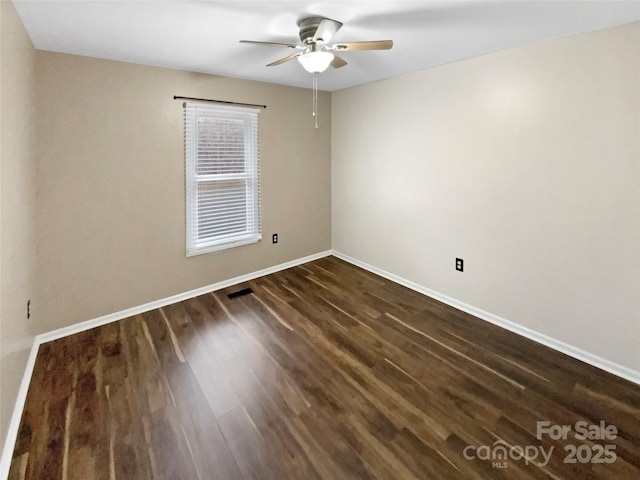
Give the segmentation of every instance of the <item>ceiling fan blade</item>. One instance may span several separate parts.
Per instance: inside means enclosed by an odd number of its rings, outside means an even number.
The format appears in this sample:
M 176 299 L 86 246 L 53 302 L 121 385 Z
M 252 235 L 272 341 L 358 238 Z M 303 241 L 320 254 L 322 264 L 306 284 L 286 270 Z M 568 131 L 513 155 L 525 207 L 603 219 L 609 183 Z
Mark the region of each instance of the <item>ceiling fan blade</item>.
M 288 56 L 278 60 L 266 65 L 267 66 L 276 66 L 282 64 L 291 60 L 301 55 L 301 53 L 300 52 Z
M 343 67 L 347 65 L 347 62 L 343 59 L 336 55 L 334 55 L 334 58 L 330 65 L 334 68 L 339 68 Z
M 292 44 L 270 42 L 254 41 L 248 40 L 241 40 L 238 42 L 243 43 L 254 44 L 258 45 L 267 46 L 283 47 L 290 48 L 305 48 L 300 46 Z
M 332 48 L 339 51 L 371 50 L 387 50 L 392 48 L 393 44 L 393 40 L 381 40 L 377 41 L 371 41 L 355 42 L 341 43 L 335 44 Z
M 333 36 L 342 26 L 342 23 L 334 20 L 328 19 L 323 19 L 320 23 L 313 37 L 313 42 L 320 42 L 327 43 Z

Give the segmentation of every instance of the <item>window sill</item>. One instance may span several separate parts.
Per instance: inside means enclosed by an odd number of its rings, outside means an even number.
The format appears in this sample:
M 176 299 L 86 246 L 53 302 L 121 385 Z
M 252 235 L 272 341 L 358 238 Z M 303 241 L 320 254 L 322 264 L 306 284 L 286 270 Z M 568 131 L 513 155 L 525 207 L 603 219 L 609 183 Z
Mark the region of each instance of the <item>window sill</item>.
M 262 238 L 260 234 L 233 239 L 227 240 L 223 242 L 212 243 L 193 246 L 188 246 L 187 249 L 186 256 L 190 257 L 208 253 L 211 253 L 260 242 Z

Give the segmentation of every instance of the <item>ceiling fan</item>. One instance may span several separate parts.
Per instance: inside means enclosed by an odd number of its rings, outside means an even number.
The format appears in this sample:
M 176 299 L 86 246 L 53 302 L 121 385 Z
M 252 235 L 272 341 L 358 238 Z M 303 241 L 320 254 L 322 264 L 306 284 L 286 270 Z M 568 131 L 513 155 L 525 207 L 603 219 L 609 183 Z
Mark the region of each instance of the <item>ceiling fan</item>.
M 329 44 L 329 42 L 336 32 L 344 25 L 340 22 L 322 17 L 310 17 L 298 22 L 299 30 L 300 44 L 292 44 L 268 42 L 245 40 L 240 40 L 241 43 L 246 43 L 267 46 L 281 47 L 298 50 L 298 52 L 268 64 L 267 66 L 277 66 L 296 58 L 309 73 L 322 73 L 330 66 L 340 69 L 348 63 L 334 52 L 365 50 L 387 50 L 392 48 L 393 40 L 387 40 L 352 42 Z

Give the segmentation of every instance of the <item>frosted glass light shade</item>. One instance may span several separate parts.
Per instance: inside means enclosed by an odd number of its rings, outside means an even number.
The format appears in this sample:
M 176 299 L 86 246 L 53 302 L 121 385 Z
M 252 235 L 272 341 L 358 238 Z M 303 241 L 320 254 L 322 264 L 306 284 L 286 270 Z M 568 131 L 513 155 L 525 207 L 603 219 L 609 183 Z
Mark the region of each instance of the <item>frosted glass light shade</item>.
M 303 68 L 310 73 L 319 73 L 323 72 L 327 69 L 334 58 L 333 54 L 329 52 L 319 51 L 309 52 L 297 57 L 298 61 L 302 64 Z

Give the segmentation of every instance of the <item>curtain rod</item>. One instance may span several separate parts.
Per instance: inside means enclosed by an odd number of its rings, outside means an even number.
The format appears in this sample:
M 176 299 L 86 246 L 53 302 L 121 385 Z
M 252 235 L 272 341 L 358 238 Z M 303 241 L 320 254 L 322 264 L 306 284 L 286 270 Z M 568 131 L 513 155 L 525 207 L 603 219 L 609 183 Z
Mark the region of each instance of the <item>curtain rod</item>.
M 243 103 L 228 101 L 210 99 L 178 96 L 173 95 L 173 100 L 187 100 L 200 101 L 220 103 L 247 106 L 266 108 L 268 107 L 265 105 L 253 104 L 247 103 Z

